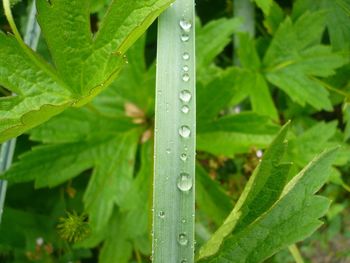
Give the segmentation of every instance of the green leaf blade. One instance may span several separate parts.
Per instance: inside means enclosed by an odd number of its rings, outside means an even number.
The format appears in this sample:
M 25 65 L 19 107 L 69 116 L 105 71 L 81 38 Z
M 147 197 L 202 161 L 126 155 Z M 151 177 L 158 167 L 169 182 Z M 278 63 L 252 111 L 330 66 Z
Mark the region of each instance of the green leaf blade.
M 92 52 L 92 33 L 90 30 L 90 24 L 89 1 L 79 1 L 55 0 L 50 3 L 47 1 L 37 1 L 38 21 L 41 27 L 43 34 L 48 45 L 55 65 L 61 78 L 67 83 L 70 90 L 77 95 L 84 94 L 84 86 L 82 86 L 82 65 Z
M 330 203 L 328 199 L 314 195 L 326 181 L 329 175 L 331 165 L 336 157 L 337 147 L 323 153 L 315 159 L 286 185 L 288 165 L 281 164 L 281 173 L 268 172 L 258 178 L 259 170 L 264 168 L 262 163 L 249 181 L 235 208 L 220 229 L 216 232 L 212 238 L 201 250 L 199 254 L 199 262 L 262 262 L 282 248 L 298 241 L 308 236 L 321 225 L 319 218 L 324 215 L 328 208 Z M 269 149 L 264 157 L 269 159 L 267 155 L 271 155 L 271 162 L 268 166 L 275 170 L 281 156 L 284 135 L 282 131 Z M 275 197 L 271 198 L 270 188 L 274 185 L 279 189 L 276 193 Z M 285 178 L 281 182 L 275 181 L 281 179 L 281 174 Z M 270 174 L 271 181 L 265 175 Z M 265 196 L 270 198 L 259 198 Z
M 303 14 L 294 24 L 289 17 L 281 24 L 274 37 L 266 53 L 263 61 L 264 67 L 264 73 L 268 81 L 285 91 L 293 100 L 303 106 L 307 103 L 319 110 L 323 109 L 328 111 L 332 109 L 332 105 L 329 97 L 329 93 L 316 77 L 327 77 L 334 74 L 336 69 L 347 63 L 347 59 L 344 55 L 332 52 L 331 48 L 320 44 L 321 39 L 325 26 L 325 12 L 321 12 L 307 13 Z
M 0 100 L 0 116 L 1 120 L 0 127 L 0 142 L 16 136 L 35 126 L 44 122 L 53 116 L 60 113 L 72 103 L 69 92 L 67 91 L 59 80 L 49 68 L 39 64 L 32 60 L 13 37 L 0 33 L 0 84 L 17 94 L 16 97 L 2 97 Z

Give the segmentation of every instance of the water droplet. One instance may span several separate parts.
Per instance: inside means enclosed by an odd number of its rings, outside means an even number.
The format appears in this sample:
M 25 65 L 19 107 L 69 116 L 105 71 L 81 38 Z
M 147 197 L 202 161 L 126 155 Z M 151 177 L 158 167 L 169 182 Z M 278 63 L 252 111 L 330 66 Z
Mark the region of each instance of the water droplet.
M 178 176 L 177 184 L 178 188 L 182 191 L 189 191 L 192 187 L 192 180 L 191 176 L 187 173 L 181 173 L 179 177 Z
M 258 158 L 262 158 L 263 154 L 263 151 L 259 149 L 259 150 L 256 151 L 256 155 Z
M 186 234 L 185 233 L 181 233 L 180 235 L 179 233 L 178 241 L 180 245 L 185 246 L 188 244 L 188 239 Z
M 165 212 L 164 211 L 160 211 L 158 215 L 161 219 L 165 218 Z
M 170 154 L 171 153 L 171 149 L 169 148 L 167 148 L 166 151 L 167 154 Z
M 191 99 L 192 96 L 190 91 L 186 90 L 184 90 L 180 92 L 179 96 L 180 100 L 186 103 L 188 103 Z
M 184 52 L 182 57 L 185 61 L 189 60 L 190 56 L 189 53 L 185 52 L 185 54 Z
M 186 153 L 182 153 L 180 156 L 180 158 L 182 161 L 186 161 L 188 157 Z
M 181 19 L 179 23 L 180 26 L 182 30 L 186 31 L 184 32 L 189 32 L 192 26 L 191 22 L 185 19 Z
M 184 65 L 182 69 L 184 70 L 182 71 L 188 72 L 189 71 L 189 67 L 186 65 Z
M 188 82 L 190 79 L 190 77 L 188 73 L 184 73 L 182 77 L 182 79 L 184 82 Z
M 185 259 L 181 260 L 181 263 L 187 263 L 187 261 L 188 260 Z
M 234 113 L 238 114 L 239 113 L 241 112 L 241 107 L 240 106 L 236 106 L 234 109 Z
M 188 42 L 190 37 L 188 34 L 182 34 L 180 38 L 182 42 Z
M 36 240 L 36 245 L 41 246 L 44 244 L 44 239 L 42 237 L 38 237 Z
M 181 109 L 181 111 L 185 114 L 187 114 L 189 111 L 190 110 L 188 106 L 186 105 L 184 105 Z
M 179 132 L 180 136 L 184 138 L 188 138 L 190 137 L 191 131 L 189 127 L 185 125 L 184 125 L 180 127 Z
M 181 221 L 183 224 L 186 223 L 186 219 L 182 219 Z

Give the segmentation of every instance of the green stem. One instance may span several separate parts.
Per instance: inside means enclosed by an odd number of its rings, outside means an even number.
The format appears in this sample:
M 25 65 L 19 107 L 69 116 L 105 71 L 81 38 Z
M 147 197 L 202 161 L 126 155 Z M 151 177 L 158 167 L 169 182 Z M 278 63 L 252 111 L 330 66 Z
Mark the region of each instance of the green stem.
M 194 0 L 178 0 L 159 17 L 158 34 L 157 66 L 156 101 L 155 132 L 155 158 L 153 200 L 153 261 L 157 263 L 177 263 L 181 262 L 192 263 L 194 259 L 194 222 L 195 208 L 194 204 L 195 180 L 195 137 L 196 133 L 195 126 L 196 107 L 195 102 L 195 32 L 194 23 L 195 19 Z
M 234 17 L 238 17 L 242 19 L 242 23 L 240 28 L 239 31 L 242 32 L 248 33 L 251 37 L 254 37 L 255 33 L 255 7 L 251 0 L 233 0 L 233 13 Z M 239 45 L 239 37 L 236 33 L 234 36 L 234 63 L 235 65 L 239 65 L 238 53 Z
M 39 40 L 40 32 L 40 28 L 36 21 L 35 17 L 36 13 L 35 1 L 33 1 L 30 9 L 28 17 L 28 21 L 25 35 L 24 40 L 26 44 L 30 47 L 35 50 L 37 46 Z M 11 165 L 14 153 L 16 142 L 16 138 L 6 142 L 1 145 L 0 158 L 0 173 L 7 170 Z M 4 180 L 0 180 L 0 224 L 1 221 L 5 199 L 7 186 L 7 182 Z M 13 19 L 11 19 L 9 21 L 14 32 L 17 38 L 21 38 L 17 29 L 14 24 Z M 10 10 L 9 1 L 3 1 L 4 5 L 7 15 L 10 15 L 12 17 Z
M 288 247 L 290 252 L 292 255 L 296 263 L 304 263 L 304 261 L 300 252 L 297 246 L 295 245 L 297 244 L 294 244 Z

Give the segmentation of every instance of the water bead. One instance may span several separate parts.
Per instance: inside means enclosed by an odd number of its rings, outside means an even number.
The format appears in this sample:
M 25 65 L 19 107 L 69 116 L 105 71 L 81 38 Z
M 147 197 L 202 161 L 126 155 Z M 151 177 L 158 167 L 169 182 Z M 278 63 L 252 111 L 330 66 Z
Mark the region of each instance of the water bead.
M 182 34 L 180 38 L 182 42 L 188 42 L 190 37 L 188 34 Z
M 180 245 L 185 246 L 188 244 L 188 239 L 186 234 L 185 233 L 181 233 L 178 238 L 178 241 Z
M 182 58 L 186 61 L 190 59 L 190 56 L 188 52 L 184 52 L 182 56 Z
M 192 187 L 193 185 L 191 176 L 187 173 L 181 173 L 178 178 L 177 183 L 177 185 L 178 189 L 184 192 L 185 192 L 189 191 Z
M 163 219 L 165 216 L 165 212 L 164 211 L 160 211 L 158 215 L 159 215 L 159 217 Z
M 190 91 L 186 90 L 184 90 L 180 92 L 179 96 L 180 100 L 186 103 L 187 103 L 191 100 L 192 96 Z
M 187 114 L 189 111 L 190 110 L 188 106 L 186 105 L 184 105 L 181 109 L 181 111 L 185 114 Z
M 180 26 L 182 30 L 186 31 L 184 32 L 189 32 L 192 26 L 192 24 L 189 20 L 183 19 L 181 19 L 179 23 Z
M 188 82 L 190 79 L 190 77 L 188 73 L 184 73 L 182 77 L 182 79 L 184 82 Z
M 182 161 L 186 161 L 188 157 L 186 153 L 182 153 L 180 156 L 180 158 Z
M 179 131 L 179 135 L 184 138 L 189 138 L 191 133 L 191 131 L 189 127 L 185 125 L 184 125 L 180 127 Z

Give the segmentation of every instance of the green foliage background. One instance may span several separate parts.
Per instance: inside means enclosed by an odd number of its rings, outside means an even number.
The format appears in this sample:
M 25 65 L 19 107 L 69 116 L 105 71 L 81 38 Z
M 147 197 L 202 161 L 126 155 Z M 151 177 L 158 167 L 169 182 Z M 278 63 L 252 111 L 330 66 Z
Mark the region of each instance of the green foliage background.
M 350 77 L 350 0 L 338 0 L 256 1 L 256 37 L 252 38 L 239 30 L 241 21 L 232 18 L 232 1 L 204 0 L 197 3 L 197 139 L 197 163 L 196 196 L 197 202 L 196 229 L 197 249 L 207 240 L 229 214 L 263 155 L 282 124 L 292 120 L 287 136 L 288 144 L 281 163 L 288 163 L 288 169 L 278 162 L 287 182 L 324 149 L 342 145 L 336 158 L 325 158 L 332 165 L 330 178 L 320 192 L 332 201 L 321 228 L 306 240 L 298 244 L 306 262 L 347 262 L 350 258 L 349 166 L 350 162 Z M 14 165 L 4 176 L 10 181 L 3 220 L 0 230 L 0 262 L 144 262 L 150 262 L 150 235 L 153 134 L 156 32 L 156 23 L 146 33 L 127 51 L 127 61 L 117 79 L 101 94 L 81 108 L 69 108 L 59 115 L 19 137 Z M 98 29 L 109 0 L 92 1 L 91 12 L 92 31 Z M 15 4 L 14 13 L 18 25 L 25 25 L 27 1 Z M 284 248 L 265 262 L 294 262 L 288 250 Z M 48 61 L 56 60 L 43 39 L 41 39 L 38 52 Z M 240 47 L 237 51 L 240 66 L 233 65 L 233 34 L 239 37 Z M 65 76 L 66 83 L 75 83 L 74 74 L 68 72 Z M 4 32 L 10 30 L 2 15 L 1 27 Z M 75 244 L 61 238 L 68 235 L 74 235 Z M 70 60 L 68 56 L 57 62 L 63 64 Z M 57 34 L 52 28 L 47 28 L 48 34 Z M 2 87 L 1 93 L 4 98 L 8 91 Z M 324 180 L 315 174 L 315 182 Z M 256 212 L 255 219 L 262 216 Z M 41 18 L 50 21 L 50 16 Z M 6 59 L 5 54 L 1 54 L 1 59 Z

